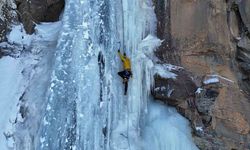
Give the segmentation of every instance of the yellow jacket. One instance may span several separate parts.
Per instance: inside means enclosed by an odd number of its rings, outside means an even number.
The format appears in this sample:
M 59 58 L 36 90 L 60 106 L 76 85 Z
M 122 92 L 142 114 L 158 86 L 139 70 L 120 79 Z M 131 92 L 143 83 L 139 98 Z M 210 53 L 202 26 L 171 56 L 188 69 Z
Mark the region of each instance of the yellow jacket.
M 118 53 L 119 55 L 121 60 L 123 63 L 124 70 L 131 70 L 131 63 L 129 58 L 125 56 L 123 56 L 119 51 Z

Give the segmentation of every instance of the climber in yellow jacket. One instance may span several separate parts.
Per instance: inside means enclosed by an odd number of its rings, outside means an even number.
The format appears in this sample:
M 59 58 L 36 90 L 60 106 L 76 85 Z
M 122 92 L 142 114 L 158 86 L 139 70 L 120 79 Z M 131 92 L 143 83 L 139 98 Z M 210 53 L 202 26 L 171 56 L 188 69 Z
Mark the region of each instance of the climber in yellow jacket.
M 123 78 L 123 82 L 125 85 L 125 90 L 124 95 L 128 94 L 127 93 L 128 81 L 130 77 L 132 77 L 131 67 L 131 63 L 129 58 L 127 57 L 125 51 L 123 55 L 120 53 L 120 50 L 118 50 L 118 53 L 123 64 L 123 66 L 124 70 L 120 72 L 118 72 L 118 75 Z

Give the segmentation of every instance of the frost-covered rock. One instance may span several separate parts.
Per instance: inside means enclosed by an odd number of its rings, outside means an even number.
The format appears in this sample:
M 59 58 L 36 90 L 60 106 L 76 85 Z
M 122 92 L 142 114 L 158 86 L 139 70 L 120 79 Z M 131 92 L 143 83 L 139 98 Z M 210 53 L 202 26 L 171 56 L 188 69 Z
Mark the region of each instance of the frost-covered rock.
M 34 35 L 30 35 L 26 34 L 26 33 L 22 25 L 12 25 L 11 29 L 10 27 L 10 31 L 7 36 L 6 34 L 7 41 L 5 42 L 0 43 L 0 57 L 2 56 L 6 56 L 19 57 L 21 53 L 25 50 L 29 50 L 28 49 L 30 46 L 34 37 Z
M 12 22 L 13 20 L 16 16 L 16 11 L 15 13 L 16 6 L 14 2 L 14 0 L 1 0 L 0 3 L 0 42 L 4 41 L 5 39 L 6 41 L 6 35 L 8 31 L 9 27 L 9 26 Z

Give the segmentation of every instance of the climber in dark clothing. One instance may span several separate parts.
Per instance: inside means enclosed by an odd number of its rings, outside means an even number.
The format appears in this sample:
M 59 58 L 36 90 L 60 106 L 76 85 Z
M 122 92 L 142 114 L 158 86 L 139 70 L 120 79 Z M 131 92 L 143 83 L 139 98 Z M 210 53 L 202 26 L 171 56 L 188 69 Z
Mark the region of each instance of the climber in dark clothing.
M 131 67 L 131 63 L 130 60 L 126 55 L 126 54 L 125 52 L 123 56 L 120 52 L 120 50 L 118 50 L 118 55 L 119 53 L 120 58 L 123 63 L 124 70 L 120 72 L 118 72 L 118 75 L 123 78 L 123 82 L 125 85 L 125 90 L 124 95 L 128 94 L 127 93 L 128 83 L 129 78 L 132 77 Z

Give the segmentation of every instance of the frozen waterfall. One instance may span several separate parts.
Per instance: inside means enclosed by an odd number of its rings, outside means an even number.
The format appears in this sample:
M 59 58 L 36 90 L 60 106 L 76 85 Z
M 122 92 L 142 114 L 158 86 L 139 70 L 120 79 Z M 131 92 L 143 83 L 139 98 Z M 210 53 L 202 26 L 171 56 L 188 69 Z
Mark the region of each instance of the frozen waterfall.
M 153 83 L 152 77 L 153 73 L 154 61 L 153 50 L 162 42 L 155 37 L 156 23 L 156 19 L 151 0 L 66 0 L 66 4 L 59 33 L 59 37 L 55 37 L 57 41 L 57 45 L 54 49 L 55 53 L 51 59 L 51 68 L 50 81 L 44 98 L 39 103 L 33 104 L 37 107 L 41 106 L 40 122 L 27 136 L 33 136 L 20 143 L 26 145 L 24 149 L 51 150 L 137 150 L 143 149 L 148 150 L 194 150 L 198 148 L 193 144 L 188 121 L 179 115 L 173 108 L 169 108 L 159 103 L 153 102 L 150 93 L 150 89 Z M 131 58 L 132 64 L 133 77 L 129 83 L 128 96 L 123 96 L 123 86 L 122 81 L 116 73 L 122 69 L 122 65 L 117 54 L 117 50 L 120 46 L 118 42 L 121 42 L 121 51 L 126 51 L 127 55 Z

